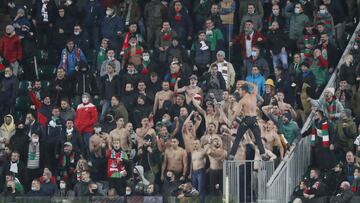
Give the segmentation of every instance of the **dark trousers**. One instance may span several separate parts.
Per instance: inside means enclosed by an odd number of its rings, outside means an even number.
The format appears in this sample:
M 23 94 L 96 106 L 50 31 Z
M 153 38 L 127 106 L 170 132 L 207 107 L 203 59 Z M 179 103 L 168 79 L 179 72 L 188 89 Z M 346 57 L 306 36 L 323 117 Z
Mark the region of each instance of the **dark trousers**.
M 50 45 L 52 33 L 52 28 L 48 25 L 50 24 L 39 24 L 37 27 L 37 36 L 39 48 L 43 50 L 47 50 L 48 46 L 49 43 Z
M 231 149 L 230 154 L 230 155 L 235 156 L 236 153 L 238 149 L 240 142 L 242 139 L 246 131 L 249 129 L 251 130 L 255 137 L 256 143 L 259 149 L 260 155 L 265 153 L 264 147 L 261 138 L 261 132 L 256 120 L 256 117 L 249 116 L 245 116 L 240 122 L 240 125 L 238 129 L 236 137 Z
M 37 168 L 39 169 L 26 169 L 25 179 L 24 188 L 25 192 L 30 191 L 32 182 L 33 180 L 39 178 L 43 173 L 43 169 L 41 168 Z
M 211 170 L 211 169 L 209 170 L 210 194 L 213 195 L 218 196 L 216 195 L 221 195 L 221 191 L 223 187 L 223 170 Z M 218 183 L 219 187 L 217 190 L 216 186 Z

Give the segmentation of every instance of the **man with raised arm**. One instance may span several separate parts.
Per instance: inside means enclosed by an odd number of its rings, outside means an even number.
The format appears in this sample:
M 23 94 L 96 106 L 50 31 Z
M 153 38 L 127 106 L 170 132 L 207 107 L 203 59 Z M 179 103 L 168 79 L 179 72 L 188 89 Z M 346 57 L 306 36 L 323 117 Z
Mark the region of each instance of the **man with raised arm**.
M 234 107 L 234 117 L 239 124 L 240 124 L 237 132 L 235 140 L 233 144 L 229 156 L 229 160 L 233 160 L 236 153 L 238 149 L 240 141 L 241 141 L 245 132 L 250 129 L 254 135 L 260 154 L 263 160 L 267 160 L 270 158 L 265 155 L 264 147 L 261 138 L 261 132 L 256 118 L 257 114 L 257 85 L 249 82 L 244 81 L 240 81 L 241 88 L 240 94 L 242 98 Z

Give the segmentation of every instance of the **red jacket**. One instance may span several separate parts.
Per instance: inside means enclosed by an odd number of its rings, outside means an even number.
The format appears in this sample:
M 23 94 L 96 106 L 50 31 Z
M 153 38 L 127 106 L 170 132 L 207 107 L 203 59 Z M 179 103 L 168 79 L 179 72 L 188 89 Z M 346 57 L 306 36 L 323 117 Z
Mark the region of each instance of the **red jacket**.
M 98 121 L 98 113 L 96 107 L 96 106 L 91 103 L 87 103 L 89 104 L 79 104 L 76 111 L 74 124 L 75 126 L 75 128 L 79 134 L 88 133 L 93 133 L 93 128 L 94 124 Z
M 21 60 L 22 58 L 22 47 L 20 39 L 17 35 L 14 35 L 10 37 L 8 35 L 4 35 L 0 42 L 0 50 L 4 58 L 7 62 L 12 63 L 18 60 Z
M 240 44 L 241 46 L 241 53 L 243 58 L 245 59 L 246 57 L 246 37 L 245 33 L 242 33 L 238 35 L 232 40 L 233 44 Z M 266 39 L 264 35 L 263 35 L 259 32 L 258 31 L 254 31 L 251 43 L 253 47 L 255 44 L 265 43 Z M 262 41 L 258 41 L 259 38 L 262 38 Z

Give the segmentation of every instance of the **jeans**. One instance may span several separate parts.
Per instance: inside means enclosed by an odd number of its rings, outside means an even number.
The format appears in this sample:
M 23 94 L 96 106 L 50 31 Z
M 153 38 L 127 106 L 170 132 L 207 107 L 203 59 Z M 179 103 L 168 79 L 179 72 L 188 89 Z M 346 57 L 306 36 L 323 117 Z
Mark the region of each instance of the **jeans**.
M 274 54 L 272 57 L 273 61 L 273 65 L 274 69 L 278 67 L 279 65 L 283 65 L 281 66 L 286 69 L 288 68 L 288 57 L 287 52 L 280 52 L 280 53 L 276 55 Z
M 346 27 L 346 24 L 343 22 L 336 24 L 335 27 L 335 34 L 336 40 L 338 44 L 340 49 L 343 50 L 346 48 L 346 44 L 345 42 L 344 35 Z
M 224 47 L 227 47 L 229 43 L 232 39 L 233 35 L 233 29 L 234 25 L 232 24 L 224 24 L 223 27 L 222 32 L 223 30 L 224 40 Z
M 100 117 L 100 122 L 103 122 L 105 115 L 107 112 L 110 106 L 110 100 L 106 99 L 104 99 L 103 102 L 102 109 Z
M 82 134 L 83 142 L 85 145 L 85 153 L 87 154 L 84 156 L 88 158 L 86 159 L 90 159 L 89 143 L 89 141 L 90 139 L 93 134 L 91 133 L 86 133 L 86 132 Z
M 205 194 L 205 170 L 203 167 L 202 169 L 196 170 L 192 172 L 192 177 L 191 175 L 192 183 L 193 187 L 197 189 L 199 191 L 201 202 L 204 202 Z
M 240 142 L 241 141 L 243 137 L 245 132 L 249 129 L 251 130 L 254 135 L 256 142 L 257 145 L 259 149 L 260 155 L 264 154 L 266 152 L 265 151 L 261 138 L 261 132 L 256 120 L 256 117 L 252 116 L 245 116 L 240 122 L 240 126 L 239 126 L 235 140 L 230 151 L 230 156 L 235 156 L 236 153 L 238 149 Z

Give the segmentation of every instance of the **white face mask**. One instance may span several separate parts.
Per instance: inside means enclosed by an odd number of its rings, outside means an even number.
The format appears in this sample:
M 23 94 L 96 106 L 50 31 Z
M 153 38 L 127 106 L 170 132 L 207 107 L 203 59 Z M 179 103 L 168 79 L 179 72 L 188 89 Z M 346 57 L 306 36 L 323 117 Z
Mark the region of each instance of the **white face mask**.
M 111 16 L 113 12 L 110 10 L 106 10 L 106 14 L 107 16 Z
M 38 191 L 39 189 L 37 187 L 33 186 L 31 188 L 32 191 Z
M 326 14 L 326 10 L 322 9 L 318 11 L 320 12 L 318 13 L 322 14 Z
M 131 44 L 130 42 L 130 46 L 136 46 L 136 42 L 132 42 Z
M 82 97 L 82 102 L 86 104 L 87 103 L 89 102 L 89 98 L 85 97 L 83 99 Z
M 65 2 L 69 5 L 73 4 L 72 3 L 72 1 L 68 0 Z
M 78 31 L 74 31 L 74 35 L 79 35 L 81 33 Z
M 131 193 L 131 191 L 126 191 L 126 195 L 130 195 Z
M 299 8 L 295 8 L 294 12 L 297 14 L 301 13 L 300 12 L 300 9 Z
M 257 52 L 256 51 L 252 51 L 251 54 L 251 56 L 256 57 L 257 56 Z
M 274 15 L 278 15 L 279 14 L 279 10 L 272 10 L 272 11 Z
M 4 77 L 6 78 L 10 78 L 12 76 L 8 73 L 5 73 Z
M 148 55 L 144 56 L 143 57 L 144 62 L 145 61 L 149 61 L 150 60 L 150 56 L 146 56 Z
M 66 184 L 65 183 L 61 183 L 59 184 L 60 188 L 61 189 L 65 189 L 66 188 Z
M 98 134 L 100 133 L 102 129 L 99 127 L 95 127 L 97 128 L 94 128 L 95 133 Z

